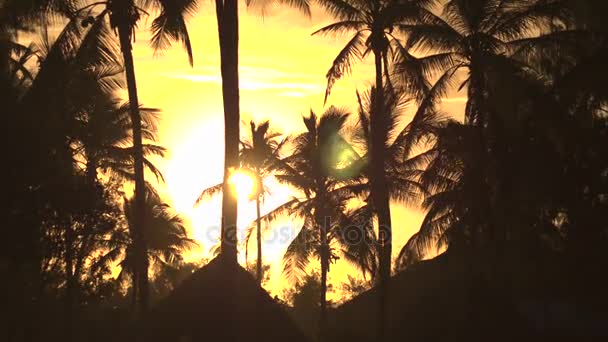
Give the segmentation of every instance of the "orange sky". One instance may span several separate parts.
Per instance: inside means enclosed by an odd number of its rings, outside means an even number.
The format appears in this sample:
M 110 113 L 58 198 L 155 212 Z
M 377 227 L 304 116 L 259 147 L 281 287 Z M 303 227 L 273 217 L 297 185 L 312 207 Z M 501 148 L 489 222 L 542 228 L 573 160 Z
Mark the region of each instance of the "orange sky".
M 149 34 L 145 31 L 138 32 L 134 53 L 140 100 L 145 106 L 162 108 L 163 112 L 160 128 L 160 144 L 169 149 L 166 159 L 155 161 L 165 176 L 166 184 L 158 186 L 166 201 L 188 220 L 192 236 L 201 243 L 201 249 L 190 254 L 190 259 L 198 259 L 206 255 L 219 231 L 220 217 L 220 198 L 211 199 L 195 209 L 193 205 L 201 190 L 221 181 L 223 160 L 223 119 L 218 41 L 213 1 L 203 3 L 197 16 L 188 21 L 195 55 L 195 68 L 189 68 L 185 52 L 178 45 L 156 57 L 148 45 Z M 325 75 L 331 63 L 346 41 L 347 37 L 312 37 L 310 33 L 332 21 L 320 9 L 314 8 L 311 20 L 292 10 L 278 7 L 262 18 L 258 13 L 241 8 L 240 69 L 241 99 L 241 116 L 243 121 L 269 119 L 275 130 L 289 134 L 303 131 L 301 116 L 308 113 L 311 108 L 319 113 L 323 111 L 323 98 L 326 84 Z M 373 68 L 369 62 L 356 65 L 354 74 L 335 85 L 328 104 L 355 110 L 355 89 L 365 90 L 373 76 Z M 418 227 L 423 215 L 416 209 L 405 209 L 395 205 L 393 212 L 395 254 Z M 278 294 L 282 287 L 280 258 L 287 244 L 284 239 L 270 238 L 264 245 L 264 260 L 272 265 L 269 290 Z M 272 194 L 263 207 L 264 212 L 291 197 L 290 190 L 278 185 L 270 184 Z M 241 199 L 239 211 L 239 225 L 244 227 L 256 217 L 253 205 Z M 347 267 L 333 267 L 330 277 L 335 286 L 344 280 Z M 446 108 L 456 113 L 460 111 L 464 98 L 452 97 L 446 103 Z M 298 223 L 285 219 L 275 225 L 296 231 Z M 250 246 L 250 263 L 255 255 L 255 243 Z

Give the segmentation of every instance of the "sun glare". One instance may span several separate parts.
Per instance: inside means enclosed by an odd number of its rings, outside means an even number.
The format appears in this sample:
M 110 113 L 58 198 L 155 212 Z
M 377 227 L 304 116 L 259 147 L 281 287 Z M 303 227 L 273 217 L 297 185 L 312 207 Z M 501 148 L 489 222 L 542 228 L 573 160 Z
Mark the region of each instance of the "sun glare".
M 229 183 L 234 190 L 236 195 L 239 199 L 249 199 L 254 193 L 256 187 L 255 182 L 254 176 L 250 173 L 244 170 L 238 170 L 233 172 L 229 179 Z

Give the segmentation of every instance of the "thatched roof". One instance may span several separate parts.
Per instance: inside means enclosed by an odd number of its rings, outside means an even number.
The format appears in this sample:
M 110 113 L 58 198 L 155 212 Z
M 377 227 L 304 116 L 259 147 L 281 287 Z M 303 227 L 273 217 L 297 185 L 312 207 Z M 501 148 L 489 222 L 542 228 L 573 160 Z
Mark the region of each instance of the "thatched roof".
M 473 290 L 471 271 L 467 263 L 461 258 L 443 255 L 435 259 L 423 262 L 392 277 L 389 286 L 387 341 L 480 341 L 484 340 L 499 341 L 513 341 L 520 337 L 530 337 L 530 331 L 526 323 L 497 291 Z M 376 341 L 379 308 L 378 303 L 378 288 L 373 288 L 336 309 L 330 325 L 334 327 L 332 341 Z
M 276 302 L 260 287 L 249 273 L 241 267 L 219 257 L 194 273 L 152 310 L 146 329 L 150 335 L 147 340 L 156 341 L 276 341 L 303 342 L 307 340 L 280 305 Z

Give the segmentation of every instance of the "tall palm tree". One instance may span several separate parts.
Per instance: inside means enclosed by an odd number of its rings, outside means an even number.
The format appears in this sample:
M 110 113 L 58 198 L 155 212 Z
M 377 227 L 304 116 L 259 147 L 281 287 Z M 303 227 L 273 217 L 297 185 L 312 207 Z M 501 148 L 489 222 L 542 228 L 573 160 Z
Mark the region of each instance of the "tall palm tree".
M 100 21 L 93 23 L 88 29 L 81 26 L 81 18 L 73 17 L 54 40 L 50 38 L 46 26 L 42 26 L 30 47 L 20 47 L 13 55 L 17 57 L 9 63 L 17 94 L 15 119 L 8 120 L 12 131 L 18 132 L 25 141 L 18 153 L 30 156 L 31 169 L 22 179 L 31 185 L 35 184 L 39 190 L 31 199 L 27 188 L 20 190 L 20 198 L 33 207 L 46 206 L 58 214 L 52 215 L 47 212 L 32 220 L 40 220 L 36 229 L 42 236 L 37 238 L 42 243 L 49 243 L 54 249 L 38 249 L 41 274 L 46 272 L 43 263 L 52 258 L 62 261 L 65 278 L 66 339 L 72 339 L 74 312 L 77 300 L 81 293 L 82 277 L 86 259 L 95 251 L 97 234 L 102 234 L 109 220 L 104 220 L 101 213 L 108 209 L 107 191 L 98 185 L 96 177 L 85 177 L 81 169 L 76 166 L 77 161 L 87 161 L 87 153 L 80 149 L 88 136 L 79 126 L 94 110 L 94 103 L 110 98 L 120 85 L 116 77 L 121 70 L 119 58 L 108 26 Z M 37 65 L 27 62 L 32 57 L 36 57 Z M 26 138 L 31 133 L 35 140 Z
M 256 264 L 256 279 L 261 283 L 263 277 L 262 272 L 263 265 L 262 261 L 260 204 L 264 197 L 268 192 L 264 185 L 264 178 L 273 174 L 277 169 L 282 150 L 289 140 L 289 138 L 279 139 L 280 134 L 270 130 L 269 120 L 257 125 L 252 120 L 250 123 L 250 137 L 241 142 L 241 147 L 239 155 L 239 163 L 240 167 L 251 171 L 255 180 L 255 193 L 251 194 L 256 203 L 257 251 L 258 256 Z M 204 199 L 214 195 L 223 191 L 224 183 L 220 183 L 205 189 L 198 198 L 195 205 L 200 203 Z M 248 245 L 250 234 L 249 232 L 245 241 L 246 255 L 246 262 L 247 264 Z
M 288 215 L 301 218 L 305 221 L 298 234 L 288 247 L 284 257 L 284 272 L 288 278 L 298 278 L 307 268 L 312 258 L 318 258 L 321 264 L 321 288 L 319 330 L 320 338 L 324 338 L 327 326 L 327 277 L 331 263 L 338 257 L 331 246 L 334 240 L 339 243 L 343 240 L 337 238 L 340 223 L 346 205 L 354 196 L 349 189 L 344 188 L 340 179 L 344 166 L 353 162 L 355 153 L 340 134 L 344 127 L 348 116 L 347 112 L 331 107 L 319 117 L 312 111 L 309 117 L 304 117 L 306 131 L 293 138 L 294 149 L 291 155 L 283 159 L 280 165 L 280 173 L 275 175 L 278 180 L 293 187 L 302 194 L 302 198 L 294 198 L 261 218 L 269 222 L 283 215 Z M 344 151 L 350 152 L 346 158 Z
M 263 178 L 270 176 L 278 169 L 278 162 L 281 157 L 281 150 L 289 140 L 288 138 L 279 140 L 280 133 L 270 131 L 269 120 L 257 125 L 252 121 L 250 123 L 250 141 L 246 141 L 242 142 L 241 157 L 241 162 L 243 166 L 253 171 L 256 182 L 255 192 L 256 216 L 256 239 L 257 245 L 256 278 L 260 285 L 263 279 L 262 238 L 260 205 L 263 197 L 267 192 L 264 185 Z M 247 248 L 249 239 L 245 239 L 245 243 Z
M 238 44 L 239 36 L 238 13 L 238 0 L 215 0 L 216 14 L 220 47 L 223 104 L 224 108 L 225 151 L 224 156 L 224 169 L 222 211 L 221 240 L 220 255 L 230 261 L 236 263 L 238 254 L 236 229 L 237 223 L 237 200 L 231 194 L 228 182 L 230 170 L 238 169 L 239 159 L 238 161 L 240 134 L 239 130 L 240 118 L 239 79 L 238 70 Z
M 230 193 L 227 180 L 230 176 L 230 170 L 236 170 L 239 164 L 240 114 L 239 83 L 238 67 L 239 37 L 238 0 L 215 0 L 221 62 L 222 89 L 224 112 L 225 145 L 222 211 L 221 256 L 232 262 L 237 263 L 237 238 L 236 234 L 237 216 L 237 200 Z M 310 16 L 309 0 L 247 0 L 246 5 L 259 5 L 264 6 L 274 2 L 283 3 L 298 9 Z
M 370 131 L 369 169 L 368 173 L 371 187 L 371 198 L 378 221 L 380 253 L 380 283 L 383 288 L 380 309 L 382 316 L 388 295 L 386 284 L 390 276 L 392 248 L 392 230 L 390 210 L 389 191 L 385 170 L 386 164 L 386 144 L 390 122 L 388 114 L 383 111 L 385 81 L 391 84 L 389 74 L 389 60 L 410 60 L 411 56 L 393 33 L 396 28 L 409 22 L 412 16 L 418 15 L 427 4 L 433 1 L 388 1 L 376 0 L 368 1 L 346 0 L 321 0 L 320 4 L 339 21 L 314 32 L 313 34 L 333 34 L 347 32 L 355 32 L 355 34 L 337 56 L 326 76 L 328 81 L 326 96 L 326 101 L 335 82 L 350 72 L 353 63 L 371 53 L 374 57 L 375 75 L 376 107 L 369 123 Z M 384 329 L 380 326 L 379 335 L 383 334 Z
M 145 225 L 144 218 L 146 185 L 144 176 L 143 143 L 142 135 L 141 118 L 132 50 L 132 42 L 135 37 L 135 31 L 142 15 L 148 12 L 144 10 L 156 10 L 159 14 L 151 23 L 152 34 L 151 42 L 154 49 L 158 51 L 169 47 L 172 40 L 181 41 L 186 49 L 190 64 L 193 65 L 193 59 L 192 48 L 188 31 L 186 25 L 186 17 L 195 13 L 198 1 L 194 0 L 173 1 L 165 0 L 127 0 L 121 1 L 109 0 L 91 4 L 82 8 L 79 12 L 91 14 L 94 7 L 103 6 L 101 12 L 96 15 L 96 19 L 91 18 L 84 20 L 85 24 L 108 17 L 110 24 L 117 32 L 124 63 L 129 100 L 132 129 L 135 184 L 135 204 L 136 211 L 134 236 L 140 269 L 137 273 L 139 288 L 139 311 L 143 313 L 148 309 L 148 278 L 145 253 L 146 248 L 144 230 L 136 228 Z

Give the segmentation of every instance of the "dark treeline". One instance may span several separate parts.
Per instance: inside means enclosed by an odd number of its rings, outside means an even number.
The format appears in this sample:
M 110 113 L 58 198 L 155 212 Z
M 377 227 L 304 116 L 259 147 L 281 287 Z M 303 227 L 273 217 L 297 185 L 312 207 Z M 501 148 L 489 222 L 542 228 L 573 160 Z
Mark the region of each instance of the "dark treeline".
M 220 260 L 237 263 L 236 198 L 230 188 L 230 173 L 238 167 L 254 179 L 257 216 L 243 241 L 248 264 L 250 237 L 256 240 L 256 264 L 251 267 L 254 280 L 263 285 L 269 273 L 263 262 L 262 236 L 276 219 L 288 216 L 304 222 L 283 257 L 285 280 L 294 284 L 282 302 L 311 340 L 346 340 L 337 324 L 342 311 L 327 300 L 329 273 L 337 259 L 346 260 L 361 272 L 341 289 L 351 297 L 370 288 L 362 301 L 350 300 L 353 307 L 374 296 L 359 313 L 374 318 L 372 341 L 393 340 L 396 335 L 394 303 L 402 296 L 395 275 L 414 274 L 438 253 L 463 267 L 461 284 L 470 299 L 460 313 L 474 321 L 512 311 L 523 301 L 575 303 L 577 311 L 608 317 L 604 273 L 608 263 L 608 115 L 604 79 L 607 74 L 608 28 L 601 18 L 607 6 L 604 0 L 316 0 L 335 22 L 313 33 L 327 35 L 348 34 L 348 42 L 328 65 L 326 103 L 331 103 L 331 88 L 362 61 L 372 61 L 375 71 L 371 87 L 353 94 L 356 112 L 329 106 L 323 112 L 304 115 L 302 133 L 287 137 L 271 129 L 271 122 L 254 123 L 241 135 L 238 102 L 238 1 L 216 0 L 221 55 L 226 129 L 226 170 L 223 182 L 202 192 L 200 200 L 223 191 L 222 239 L 216 249 Z M 142 16 L 151 15 L 152 45 L 157 51 L 182 42 L 192 65 L 194 59 L 185 19 L 196 14 L 197 1 L 137 1 L 1 0 L 0 5 L 0 99 L 4 116 L 3 200 L 0 213 L 4 229 L 0 249 L 2 309 L 0 329 L 8 341 L 135 339 L 142 334 L 135 323 L 145 321 L 151 305 L 179 291 L 178 285 L 204 264 L 184 264 L 183 253 L 197 245 L 187 235 L 183 221 L 158 196 L 147 175 L 163 180 L 152 160 L 166 153 L 155 141 L 161 109 L 148 108 L 139 103 L 131 44 Z M 270 176 L 294 189 L 294 198 L 262 216 L 260 205 L 270 193 L 263 183 Z M 426 215 L 420 227 L 406 227 L 391 220 L 391 204 L 422 206 Z M 467 96 L 462 121 L 445 111 L 443 100 L 451 96 Z M 392 248 L 393 231 L 418 229 L 400 251 Z M 276 1 L 289 4 L 310 17 L 312 1 Z M 246 1 L 247 6 L 264 7 L 272 1 Z M 468 337 L 451 335 L 448 326 L 443 339 Z M 128 92 L 128 102 L 117 96 L 122 89 Z M 227 279 L 226 292 L 239 290 Z M 125 194 L 124 185 L 135 190 L 132 196 Z M 556 334 L 541 329 L 540 338 Z M 424 311 L 442 312 L 431 304 Z

